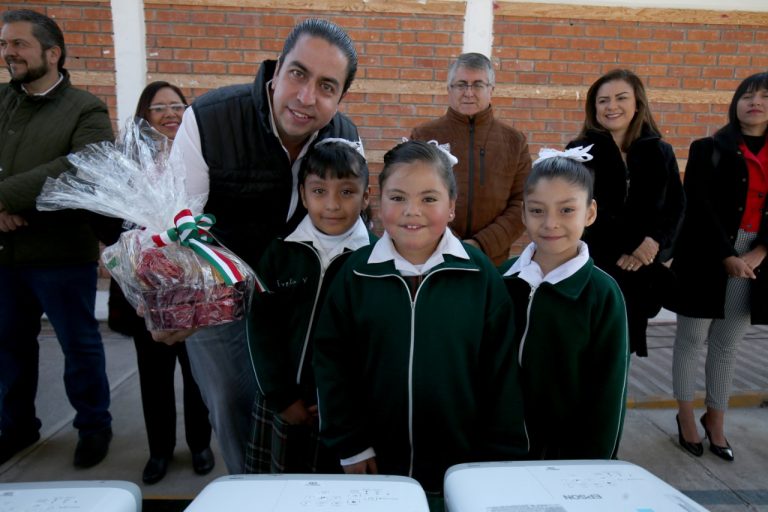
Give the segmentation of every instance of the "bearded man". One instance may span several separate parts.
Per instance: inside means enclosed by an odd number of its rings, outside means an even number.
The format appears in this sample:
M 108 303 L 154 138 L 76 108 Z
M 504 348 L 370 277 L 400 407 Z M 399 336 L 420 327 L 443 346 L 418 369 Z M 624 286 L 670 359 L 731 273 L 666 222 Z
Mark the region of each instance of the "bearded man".
M 98 242 L 84 213 L 75 211 L 37 212 L 35 202 L 47 177 L 55 177 L 72 168 L 65 156 L 90 144 L 113 139 L 111 124 L 105 103 L 89 93 L 71 86 L 68 72 L 64 68 L 66 49 L 62 32 L 52 19 L 32 10 L 13 10 L 0 13 L 0 55 L 7 65 L 11 83 L 0 84 L 0 279 L 0 465 L 37 441 L 41 422 L 36 416 L 35 406 L 38 378 L 39 347 L 37 338 L 41 328 L 41 316 L 45 312 L 55 331 L 65 359 L 64 383 L 68 398 L 75 410 L 74 426 L 80 433 L 74 457 L 75 467 L 91 467 L 105 458 L 112 437 L 109 388 L 106 374 L 104 349 L 94 314 L 97 277 Z

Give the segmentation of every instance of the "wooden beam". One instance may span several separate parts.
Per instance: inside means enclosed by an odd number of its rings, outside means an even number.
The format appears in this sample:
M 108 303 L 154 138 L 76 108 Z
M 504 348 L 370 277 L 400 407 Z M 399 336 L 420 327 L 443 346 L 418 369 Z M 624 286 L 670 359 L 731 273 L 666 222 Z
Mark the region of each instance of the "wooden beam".
M 514 17 L 540 18 L 578 19 L 667 23 L 768 26 L 768 12 L 755 12 L 747 11 L 668 8 L 652 7 L 634 8 L 630 7 L 524 2 L 513 0 L 494 0 L 494 11 L 496 15 Z M 466 0 L 325 0 L 321 4 L 307 0 L 145 0 L 145 5 L 159 4 L 266 9 L 280 9 L 385 13 L 401 13 L 455 15 L 462 16 L 466 13 Z
M 76 70 L 74 71 L 70 71 L 70 79 L 72 84 L 78 87 L 93 86 L 115 86 L 115 77 L 114 72 L 104 71 L 82 71 Z M 4 83 L 10 81 L 10 76 L 6 68 L 2 68 L 0 71 L 0 83 Z
M 444 82 L 425 81 L 380 80 L 356 79 L 350 90 L 355 93 L 366 94 L 399 94 L 433 96 L 445 95 L 445 86 Z M 493 93 L 495 97 L 555 100 L 582 100 L 585 96 L 588 88 L 581 86 L 558 86 L 508 85 L 498 84 Z M 647 91 L 650 100 L 654 102 L 690 104 L 729 104 L 732 96 L 732 91 L 702 91 L 678 89 L 655 89 L 651 88 Z M 148 81 L 164 80 L 186 88 L 196 88 L 209 89 L 229 85 L 249 82 L 251 78 L 246 76 L 183 74 L 165 74 L 153 73 L 148 75 Z
M 635 22 L 734 25 L 768 26 L 768 12 L 757 12 L 730 10 L 724 11 L 698 9 L 638 8 L 573 4 L 561 4 L 526 2 L 521 2 L 514 0 L 496 0 L 495 16 L 543 18 L 604 20 L 602 21 L 630 21 Z
M 361 94 L 399 94 L 433 96 L 445 95 L 445 84 L 441 82 L 425 81 L 375 80 L 357 79 L 352 86 L 350 91 Z M 584 100 L 588 87 L 566 86 L 505 85 L 496 85 L 494 92 L 496 97 L 553 100 Z M 732 91 L 700 91 L 676 89 L 659 89 L 649 88 L 647 91 L 650 101 L 657 103 L 702 104 L 730 104 Z M 147 77 L 147 81 L 164 80 L 184 88 L 201 89 L 212 89 L 229 85 L 251 82 L 252 78 L 247 76 L 149 73 Z M 94 85 L 99 86 L 115 86 L 115 77 L 113 72 L 81 71 L 71 71 L 71 82 L 78 86 Z M 6 82 L 11 79 L 6 69 L 2 68 L 0 72 L 0 82 Z
M 99 5 L 106 6 L 110 6 L 111 2 L 110 1 L 96 0 L 67 0 L 68 2 L 79 3 L 86 3 Z
M 608 21 L 627 21 L 665 23 L 768 26 L 768 12 L 743 11 L 644 7 L 640 8 L 575 4 L 561 4 L 526 2 L 511 0 L 494 0 L 496 14 L 511 17 L 603 20 Z M 192 6 L 229 7 L 326 11 L 343 11 L 385 13 L 427 13 L 464 16 L 466 0 L 326 0 L 320 5 L 310 0 L 144 0 L 145 5 L 161 4 L 165 5 Z M 110 2 L 90 0 L 68 0 L 72 2 L 102 5 Z
M 465 15 L 465 0 L 330 0 L 325 0 L 321 3 L 308 0 L 144 0 L 145 5 L 158 4 L 169 5 L 185 5 L 215 7 L 235 7 L 261 9 L 275 9 L 279 11 L 286 10 L 339 11 L 386 13 L 439 14 L 448 15 Z

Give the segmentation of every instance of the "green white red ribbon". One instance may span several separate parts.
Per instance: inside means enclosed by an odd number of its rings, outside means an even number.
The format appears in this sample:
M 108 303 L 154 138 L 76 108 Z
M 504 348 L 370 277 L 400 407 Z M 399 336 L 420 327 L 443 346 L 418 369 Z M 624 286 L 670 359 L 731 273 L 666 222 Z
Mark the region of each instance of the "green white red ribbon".
M 208 231 L 215 222 L 215 217 L 211 214 L 205 214 L 193 216 L 190 210 L 184 209 L 174 217 L 174 226 L 166 231 L 151 237 L 156 246 L 161 247 L 177 242 L 181 245 L 189 248 L 210 264 L 222 278 L 227 285 L 231 286 L 246 279 L 231 258 L 208 244 L 215 241 Z M 257 287 L 264 286 L 257 277 Z

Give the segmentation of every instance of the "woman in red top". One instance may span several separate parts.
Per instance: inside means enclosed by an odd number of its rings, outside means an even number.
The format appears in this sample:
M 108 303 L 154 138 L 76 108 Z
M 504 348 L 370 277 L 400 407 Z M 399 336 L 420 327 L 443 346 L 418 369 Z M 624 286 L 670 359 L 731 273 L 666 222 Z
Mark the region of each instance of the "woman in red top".
M 678 418 L 679 444 L 694 455 L 702 456 L 703 448 L 695 420 L 693 403 L 699 351 L 706 339 L 708 344 L 706 363 L 706 412 L 700 419 L 712 453 L 729 462 L 735 458 L 724 433 L 724 418 L 729 396 L 737 345 L 750 325 L 768 323 L 768 275 L 765 257 L 768 252 L 768 213 L 765 200 L 768 193 L 768 144 L 766 140 L 768 125 L 768 73 L 758 73 L 747 78 L 737 87 L 729 108 L 729 122 L 712 136 L 695 141 L 691 146 L 685 176 L 685 190 L 688 201 L 683 226 L 674 255 L 673 269 L 678 278 L 679 294 L 671 308 L 678 313 L 673 369 L 674 392 L 679 405 Z

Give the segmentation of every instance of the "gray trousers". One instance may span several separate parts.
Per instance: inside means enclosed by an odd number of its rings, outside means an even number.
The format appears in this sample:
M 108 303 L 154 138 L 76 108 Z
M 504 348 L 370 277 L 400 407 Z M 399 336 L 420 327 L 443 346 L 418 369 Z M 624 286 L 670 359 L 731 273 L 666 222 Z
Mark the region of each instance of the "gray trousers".
M 734 365 L 738 344 L 743 338 L 750 325 L 750 278 L 728 278 L 726 289 L 724 319 L 714 319 L 692 318 L 677 314 L 677 327 L 673 355 L 673 387 L 675 399 L 682 401 L 693 401 L 696 388 L 696 376 L 699 360 L 699 353 L 706 340 L 707 346 L 705 369 L 706 395 L 705 402 L 706 406 L 718 410 L 727 411 L 733 377 Z M 735 246 L 736 251 L 741 254 L 747 251 L 756 234 L 739 231 Z
M 187 339 L 186 346 L 193 374 L 209 412 L 210 421 L 228 470 L 232 474 L 241 474 L 245 472 L 245 456 L 247 444 L 250 437 L 251 411 L 257 388 L 246 339 L 245 321 L 241 320 L 231 323 L 202 329 Z

